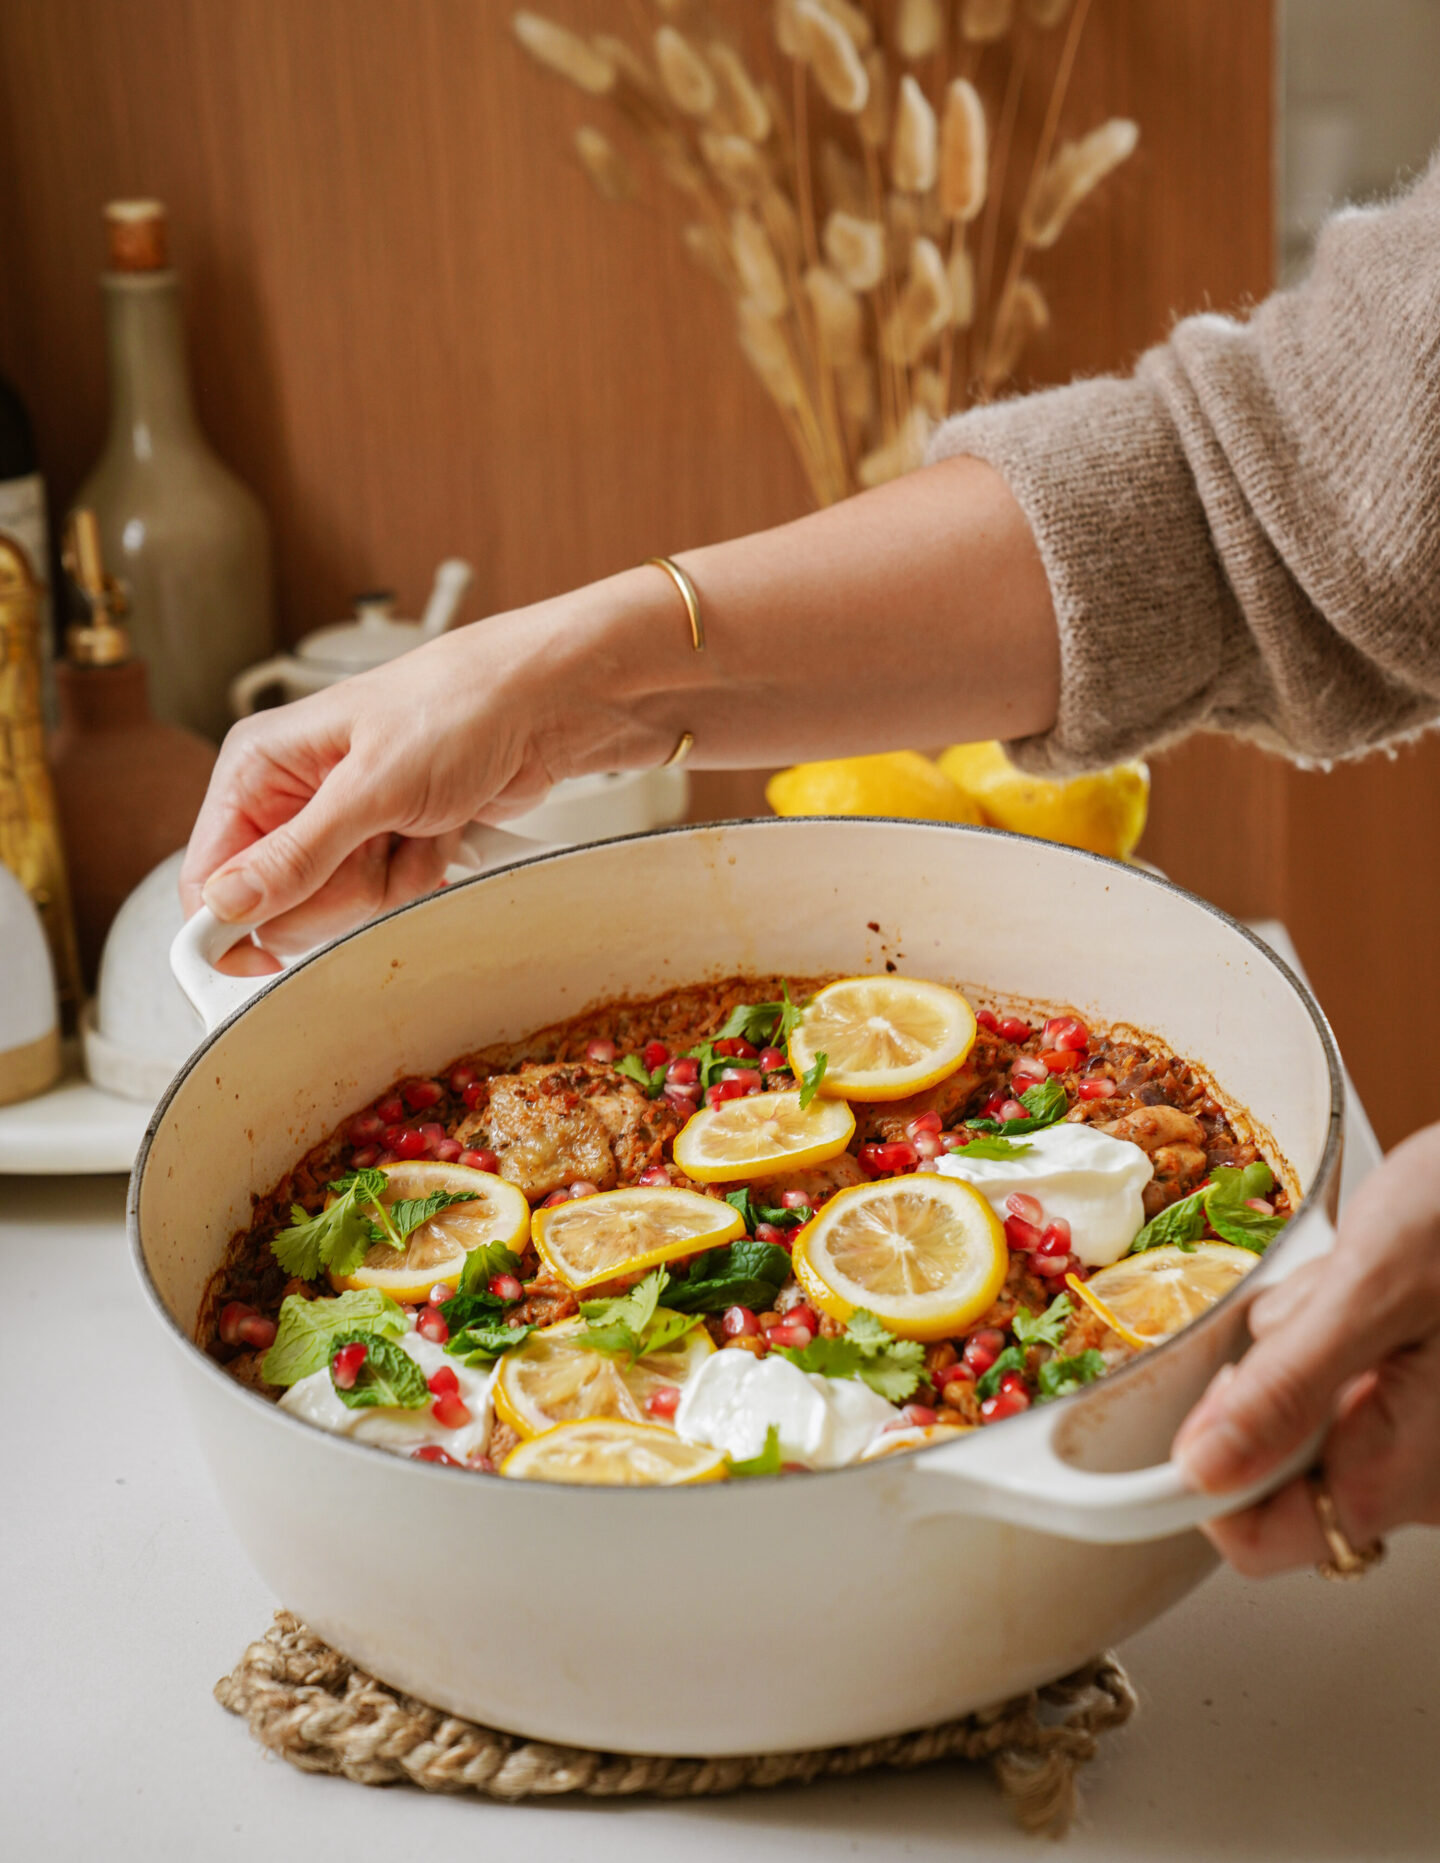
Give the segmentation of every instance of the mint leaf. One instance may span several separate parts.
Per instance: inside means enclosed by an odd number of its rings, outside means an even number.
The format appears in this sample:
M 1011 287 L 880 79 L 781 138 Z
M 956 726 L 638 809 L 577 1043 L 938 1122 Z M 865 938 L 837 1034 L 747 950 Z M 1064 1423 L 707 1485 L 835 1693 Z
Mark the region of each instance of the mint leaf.
M 1026 1155 L 1034 1150 L 1033 1146 L 1013 1141 L 1004 1137 L 978 1132 L 956 1155 L 982 1160 L 1006 1160 Z
M 385 1407 L 414 1409 L 422 1407 L 429 1401 L 430 1394 L 425 1377 L 419 1366 L 397 1342 L 373 1330 L 351 1329 L 340 1333 L 331 1340 L 330 1359 L 332 1385 L 341 1402 L 349 1408 Z M 335 1355 L 341 1348 L 352 1343 L 363 1343 L 367 1348 L 367 1356 L 352 1388 L 344 1389 L 334 1384 L 333 1363 Z
M 850 1317 L 845 1334 L 839 1338 L 818 1337 L 802 1348 L 775 1348 L 801 1370 L 833 1377 L 857 1377 L 893 1404 L 905 1401 L 919 1385 L 924 1371 L 924 1348 L 918 1341 L 897 1339 L 872 1312 L 860 1308 Z
M 1205 1227 L 1205 1191 L 1201 1190 L 1167 1207 L 1141 1229 L 1130 1246 L 1129 1253 L 1137 1253 L 1161 1246 L 1176 1246 L 1188 1251 L 1203 1236 Z
M 721 1311 L 736 1304 L 758 1311 L 767 1310 L 791 1273 L 791 1259 L 786 1250 L 775 1244 L 751 1239 L 706 1251 L 694 1259 L 688 1277 L 673 1282 L 666 1292 L 667 1306 L 678 1311 L 700 1313 Z
M 446 1352 L 471 1367 L 491 1362 L 506 1352 L 524 1343 L 536 1328 L 529 1324 L 512 1326 L 502 1320 L 481 1316 L 452 1334 L 445 1348 Z
M 261 1371 L 267 1383 L 286 1387 L 328 1366 L 336 1334 L 362 1327 L 391 1336 L 403 1333 L 406 1324 L 400 1306 L 379 1289 L 357 1289 L 332 1298 L 310 1300 L 293 1294 L 282 1302 L 276 1339 L 262 1360 Z
M 737 1460 L 727 1457 L 727 1468 L 732 1477 L 748 1478 L 762 1476 L 778 1475 L 781 1471 L 782 1462 L 778 1426 L 771 1424 L 767 1429 L 763 1448 L 756 1456 L 746 1459 Z
M 965 1122 L 968 1128 L 979 1132 L 998 1133 L 1010 1138 L 1046 1128 L 1064 1118 L 1068 1110 L 1068 1097 L 1061 1081 L 1054 1076 L 1022 1092 L 1019 1100 L 1027 1109 L 1027 1117 L 1001 1122 L 991 1119 L 973 1119 Z
M 801 1111 L 806 1110 L 814 1099 L 824 1078 L 828 1062 L 828 1055 L 824 1052 L 818 1052 L 814 1064 L 804 1072 L 801 1082 L 799 1101 Z
M 1065 1396 L 1102 1376 L 1105 1369 L 1104 1357 L 1097 1349 L 1091 1348 L 1073 1356 L 1052 1358 L 1040 1366 L 1037 1376 L 1040 1402 L 1045 1402 Z
M 644 1089 L 650 1099 L 658 1098 L 663 1090 L 668 1064 L 663 1063 L 654 1070 L 646 1070 L 639 1056 L 633 1053 L 625 1056 L 615 1064 L 616 1071 L 634 1081 Z
M 504 1244 L 496 1242 L 468 1251 L 457 1289 L 459 1295 L 484 1295 L 487 1300 L 500 1305 L 496 1298 L 488 1294 L 489 1281 L 497 1274 L 507 1274 L 519 1279 L 521 1271 L 521 1258 Z
M 445 1209 L 466 1201 L 477 1200 L 478 1193 L 464 1192 L 454 1193 L 438 1190 L 422 1198 L 401 1200 L 390 1206 L 387 1212 L 394 1232 L 402 1242 L 417 1228 Z
M 979 1398 L 984 1400 L 997 1395 L 1002 1377 L 1011 1370 L 1024 1375 L 1026 1364 L 1024 1351 L 1015 1344 L 1004 1349 L 987 1372 L 977 1381 L 976 1391 Z
M 1024 1346 L 1045 1345 L 1058 1350 L 1068 1323 L 1073 1316 L 1073 1307 L 1069 1294 L 1062 1292 L 1054 1298 L 1043 1314 L 1035 1315 L 1023 1308 L 1017 1309 L 1012 1322 L 1012 1327 L 1017 1340 Z
M 757 1225 L 762 1222 L 781 1228 L 795 1226 L 806 1221 L 805 1212 L 781 1206 L 769 1206 L 755 1203 L 751 1188 L 746 1188 L 725 1193 L 724 1200 L 741 1215 L 748 1233 L 753 1235 Z

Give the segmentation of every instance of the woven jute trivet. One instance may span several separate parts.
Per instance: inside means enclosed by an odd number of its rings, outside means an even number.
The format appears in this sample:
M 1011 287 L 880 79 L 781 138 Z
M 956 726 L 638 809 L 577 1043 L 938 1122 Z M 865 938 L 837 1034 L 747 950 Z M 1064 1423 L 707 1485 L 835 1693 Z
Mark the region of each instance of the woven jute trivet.
M 694 1797 L 852 1776 L 873 1768 L 909 1769 L 943 1760 L 985 1761 L 1023 1828 L 1060 1837 L 1076 1814 L 1078 1769 L 1096 1755 L 1100 1736 L 1128 1721 L 1136 1704 L 1130 1682 L 1114 1654 L 1103 1655 L 1050 1685 L 981 1711 L 918 1731 L 854 1745 L 801 1752 L 715 1759 L 632 1756 L 557 1746 L 490 1729 L 433 1708 L 380 1682 L 333 1650 L 292 1615 L 284 1611 L 213 1691 L 224 1708 L 245 1718 L 256 1741 L 303 1771 L 337 1773 L 366 1785 L 412 1784 L 429 1791 L 472 1792 L 507 1801 L 560 1795 Z

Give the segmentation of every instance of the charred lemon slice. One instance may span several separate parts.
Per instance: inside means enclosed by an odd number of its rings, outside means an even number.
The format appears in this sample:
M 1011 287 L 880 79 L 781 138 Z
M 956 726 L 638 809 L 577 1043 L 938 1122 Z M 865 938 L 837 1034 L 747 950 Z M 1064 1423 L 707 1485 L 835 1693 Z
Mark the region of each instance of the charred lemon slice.
M 845 1101 L 817 1097 L 802 1111 L 798 1090 L 758 1093 L 698 1112 L 689 1119 L 672 1146 L 674 1161 L 696 1182 L 760 1179 L 828 1161 L 846 1149 L 855 1128 L 854 1117 Z
M 669 1259 L 720 1245 L 740 1234 L 745 1227 L 741 1215 L 725 1202 L 678 1187 L 626 1187 L 575 1199 L 533 1212 L 533 1235 L 538 1252 L 560 1281 L 577 1291 L 634 1274 Z
M 824 1096 L 862 1101 L 880 1101 L 904 1098 L 940 1081 L 960 1066 L 974 1042 L 977 1027 L 970 1005 L 958 992 L 935 983 L 896 976 L 846 978 L 820 990 L 805 1009 L 789 1043 L 789 1061 L 798 1079 L 809 1071 L 823 1052 L 827 1064 L 819 1092 Z
M 987 1201 L 967 1183 L 927 1173 L 854 1187 L 837 1193 L 802 1231 L 792 1256 L 796 1279 L 822 1310 L 843 1321 L 862 1308 L 872 1312 L 897 1335 L 926 1341 L 953 1336 L 990 1308 L 1004 1283 L 1009 1260 L 1004 1231 Z
M 661 1426 L 606 1419 L 562 1424 L 519 1444 L 503 1462 L 500 1473 L 505 1477 L 589 1485 L 686 1485 L 723 1479 L 727 1473 L 723 1452 L 708 1446 L 688 1443 Z
M 405 1161 L 382 1167 L 388 1183 L 380 1200 L 386 1209 L 439 1192 L 466 1196 L 469 1200 L 446 1207 L 405 1235 L 403 1249 L 380 1243 L 371 1248 L 353 1274 L 329 1277 L 337 1291 L 376 1287 L 400 1302 L 424 1301 L 433 1285 L 443 1282 L 457 1283 L 468 1251 L 500 1242 L 518 1253 L 525 1247 L 530 1225 L 529 1204 L 521 1191 L 496 1175 L 455 1164 Z M 361 1211 L 374 1219 L 374 1210 Z
M 523 1436 L 534 1436 L 566 1423 L 602 1418 L 639 1422 L 646 1420 L 646 1403 L 655 1390 L 667 1384 L 682 1389 L 716 1348 L 702 1324 L 667 1349 L 632 1362 L 623 1356 L 598 1353 L 582 1343 L 583 1321 L 567 1321 L 531 1335 L 523 1347 L 504 1355 L 494 1386 L 495 1411 Z
M 1077 1276 L 1067 1276 L 1068 1287 L 1128 1344 L 1137 1349 L 1154 1346 L 1173 1336 L 1234 1288 L 1261 1258 L 1247 1250 L 1219 1242 L 1201 1243 L 1188 1250 L 1168 1245 L 1128 1256 L 1082 1281 Z

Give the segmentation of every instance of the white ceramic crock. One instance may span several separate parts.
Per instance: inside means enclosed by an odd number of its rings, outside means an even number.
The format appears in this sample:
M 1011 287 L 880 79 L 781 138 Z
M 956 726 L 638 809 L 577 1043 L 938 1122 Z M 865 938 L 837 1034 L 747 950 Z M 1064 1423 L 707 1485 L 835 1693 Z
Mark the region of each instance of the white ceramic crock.
M 216 1029 L 173 1085 L 152 1126 L 131 1183 L 130 1224 L 138 1270 L 176 1355 L 182 1391 L 235 1529 L 279 1598 L 340 1649 L 389 1681 L 439 1706 L 536 1738 L 638 1752 L 721 1755 L 855 1742 L 939 1720 L 1053 1677 L 1153 1618 L 1200 1580 L 1212 1557 L 1192 1525 L 1218 1505 L 1187 1492 L 1165 1459 L 1175 1427 L 1220 1363 L 1243 1350 L 1245 1294 L 1323 1241 L 1337 1186 L 1343 1089 L 1336 1053 L 1320 1010 L 1284 964 L 1235 922 L 1160 879 L 1084 854 L 986 830 L 871 820 L 786 820 L 685 828 L 554 854 L 456 886 L 352 934 L 259 990 L 208 967 L 234 933 L 194 920 L 176 944 L 180 978 Z M 1182 1335 L 1088 1391 L 944 1446 L 826 1473 L 670 1490 L 569 1488 L 507 1481 L 411 1462 L 312 1429 L 235 1384 L 191 1342 L 204 1285 L 251 1206 L 303 1152 L 392 1081 L 613 997 L 731 973 L 871 972 L 888 966 L 1146 1027 L 1203 1064 L 1264 1124 L 1309 1194 L 1285 1236 L 1240 1290 Z

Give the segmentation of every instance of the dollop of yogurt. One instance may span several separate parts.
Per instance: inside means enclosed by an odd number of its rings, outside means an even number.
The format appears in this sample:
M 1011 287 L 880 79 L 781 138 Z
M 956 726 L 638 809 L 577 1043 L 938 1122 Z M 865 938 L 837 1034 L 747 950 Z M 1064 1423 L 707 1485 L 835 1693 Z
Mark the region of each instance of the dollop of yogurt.
M 417 1363 L 427 1380 L 444 1365 L 455 1371 L 460 1395 L 471 1415 L 471 1421 L 459 1429 L 446 1429 L 436 1420 L 431 1403 L 412 1409 L 388 1407 L 349 1408 L 335 1391 L 328 1366 L 294 1383 L 280 1400 L 280 1407 L 314 1425 L 403 1455 L 428 1444 L 440 1447 L 460 1461 L 487 1448 L 494 1418 L 490 1399 L 496 1366 L 468 1368 L 413 1328 L 395 1341 Z
M 963 1179 L 978 1188 L 1003 1222 L 1007 1197 L 1018 1192 L 1037 1198 L 1048 1220 L 1064 1218 L 1071 1226 L 1073 1253 L 1090 1268 L 1110 1265 L 1126 1252 L 1145 1220 L 1141 1193 L 1153 1174 L 1149 1157 L 1139 1146 L 1100 1132 L 1085 1124 L 1062 1122 L 1018 1138 L 1015 1143 L 1029 1148 L 1020 1155 L 1003 1159 L 970 1158 L 964 1150 L 944 1155 L 933 1168 L 941 1175 Z
M 896 1409 L 860 1380 L 807 1373 L 777 1354 L 761 1359 L 741 1349 L 722 1349 L 709 1357 L 686 1386 L 673 1423 L 682 1439 L 719 1448 L 735 1461 L 760 1455 L 771 1425 L 778 1429 L 781 1458 L 815 1469 L 833 1468 L 855 1460 L 880 1430 L 896 1420 Z

